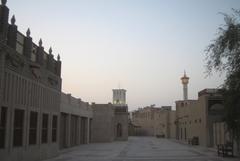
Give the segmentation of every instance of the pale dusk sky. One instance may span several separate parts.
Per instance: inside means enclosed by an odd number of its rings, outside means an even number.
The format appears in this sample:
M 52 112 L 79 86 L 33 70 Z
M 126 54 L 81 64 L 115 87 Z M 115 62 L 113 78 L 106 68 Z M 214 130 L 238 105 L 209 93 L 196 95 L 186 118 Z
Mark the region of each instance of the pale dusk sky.
M 158 106 L 169 105 L 174 106 L 174 101 L 182 99 L 182 87 L 180 79 L 185 69 L 190 78 L 189 89 L 189 99 L 197 99 L 197 92 L 205 88 L 214 88 L 218 87 L 223 83 L 224 77 L 217 73 L 210 77 L 205 78 L 204 60 L 205 56 L 204 51 L 206 48 L 216 36 L 217 28 L 224 23 L 223 17 L 220 12 L 227 13 L 231 13 L 231 8 L 240 9 L 240 0 L 40 0 L 8 0 L 7 5 L 10 9 L 10 17 L 14 14 L 16 18 L 16 23 L 20 32 L 25 33 L 28 27 L 31 29 L 31 36 L 36 44 L 41 37 L 46 51 L 52 46 L 55 57 L 60 54 L 62 62 L 62 90 L 66 93 L 70 93 L 86 102 L 107 103 L 112 101 L 112 89 L 120 87 L 127 90 L 127 101 L 130 111 L 139 107 L 143 107 L 152 104 Z

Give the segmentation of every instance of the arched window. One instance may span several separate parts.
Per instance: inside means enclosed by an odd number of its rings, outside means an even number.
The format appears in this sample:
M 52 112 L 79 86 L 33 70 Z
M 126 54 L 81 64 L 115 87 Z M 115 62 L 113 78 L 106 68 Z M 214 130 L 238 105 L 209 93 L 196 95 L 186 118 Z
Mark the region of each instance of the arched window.
M 122 137 L 122 126 L 119 122 L 117 125 L 117 137 Z

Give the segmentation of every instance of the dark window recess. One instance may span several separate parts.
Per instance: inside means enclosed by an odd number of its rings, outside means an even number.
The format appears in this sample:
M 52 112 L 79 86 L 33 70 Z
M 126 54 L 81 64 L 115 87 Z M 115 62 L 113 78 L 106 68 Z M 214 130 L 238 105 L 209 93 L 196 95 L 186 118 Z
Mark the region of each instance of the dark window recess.
M 36 112 L 30 112 L 30 121 L 29 136 L 29 144 L 36 144 L 37 140 L 37 127 L 38 113 Z
M 13 146 L 22 146 L 23 144 L 23 136 L 24 120 L 24 110 L 16 109 L 15 108 L 14 117 L 14 130 L 13 134 L 14 132 L 13 137 Z
M 0 118 L 1 118 L 0 121 L 0 149 L 5 147 L 5 139 L 6 127 L 7 113 L 7 108 L 5 107 L 1 107 L 0 110 L 1 117 Z
M 184 135 L 185 141 L 187 138 L 187 132 L 185 127 L 184 129 Z
M 57 116 L 55 115 L 53 115 L 52 122 L 52 142 L 56 142 L 57 140 Z
M 182 138 L 182 127 L 181 130 L 181 134 L 180 132 L 181 136 L 181 140 Z
M 47 143 L 48 141 L 48 114 L 43 114 L 42 123 L 42 133 L 41 142 L 43 143 Z

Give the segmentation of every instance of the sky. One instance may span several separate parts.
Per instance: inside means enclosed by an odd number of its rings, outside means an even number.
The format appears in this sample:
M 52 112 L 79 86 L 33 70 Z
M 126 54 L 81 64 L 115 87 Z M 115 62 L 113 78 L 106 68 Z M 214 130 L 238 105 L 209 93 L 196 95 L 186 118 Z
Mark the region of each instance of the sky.
M 60 55 L 62 63 L 62 91 L 68 93 L 87 102 L 104 103 L 112 102 L 112 89 L 119 88 L 123 88 L 127 90 L 127 102 L 130 111 L 153 104 L 159 107 L 161 106 L 170 105 L 174 108 L 176 100 L 181 100 L 183 96 L 182 85 L 180 79 L 183 75 L 184 69 L 190 78 L 188 87 L 189 99 L 197 99 L 198 92 L 206 88 L 215 88 L 220 87 L 224 80 L 224 74 L 215 73 L 210 77 L 206 77 L 205 58 L 205 49 L 217 36 L 217 30 L 220 25 L 224 24 L 224 20 L 221 12 L 230 14 L 232 9 L 240 6 L 240 0 L 66 0 L 8 0 L 7 5 L 10 10 L 10 17 L 14 14 L 16 18 L 16 24 L 20 32 L 26 33 L 27 28 L 30 28 L 32 40 L 36 43 L 42 38 L 44 47 L 46 51 L 52 46 L 54 56 Z

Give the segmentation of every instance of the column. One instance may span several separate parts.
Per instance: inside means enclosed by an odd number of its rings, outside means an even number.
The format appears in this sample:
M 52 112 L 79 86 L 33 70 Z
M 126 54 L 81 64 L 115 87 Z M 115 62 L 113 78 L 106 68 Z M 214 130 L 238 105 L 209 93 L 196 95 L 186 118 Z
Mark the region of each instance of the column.
M 67 118 L 66 131 L 67 129 L 66 134 L 66 147 L 70 147 L 71 135 L 71 115 L 69 114 L 67 114 Z
M 89 144 L 90 134 L 90 120 L 87 116 L 86 121 L 86 136 L 85 140 L 86 138 L 85 143 L 88 144 Z
M 3 100 L 3 94 L 4 80 L 4 73 L 5 59 L 5 55 L 4 51 L 0 51 L 0 106 L 3 106 L 1 104 Z
M 81 142 L 80 143 L 81 135 L 81 118 L 79 115 L 77 118 L 77 144 L 78 146 Z

